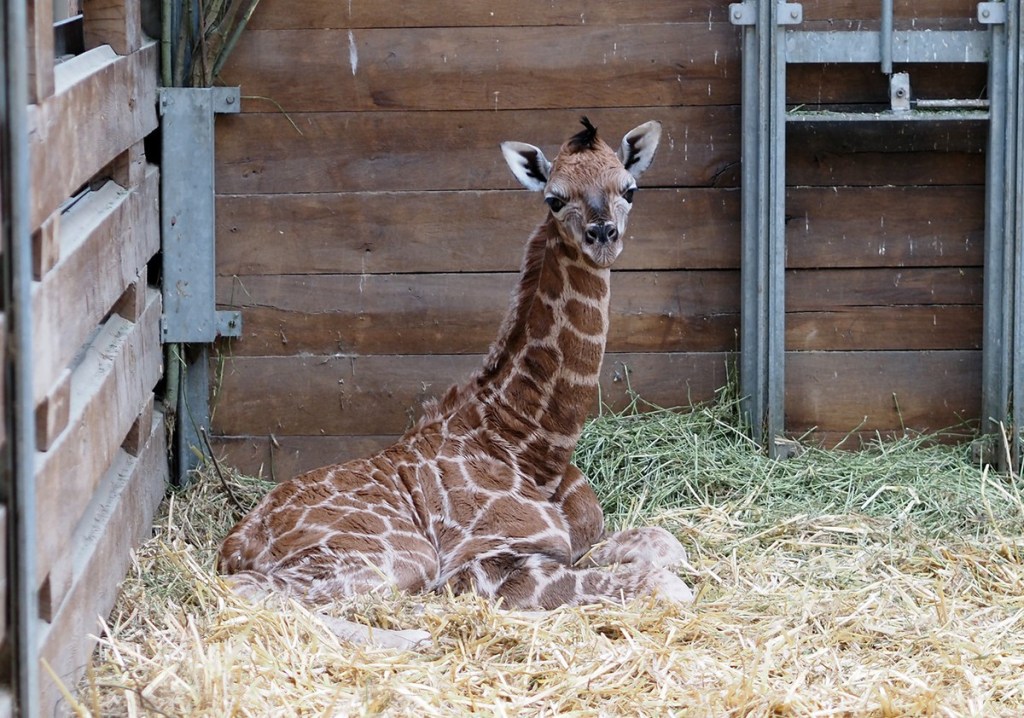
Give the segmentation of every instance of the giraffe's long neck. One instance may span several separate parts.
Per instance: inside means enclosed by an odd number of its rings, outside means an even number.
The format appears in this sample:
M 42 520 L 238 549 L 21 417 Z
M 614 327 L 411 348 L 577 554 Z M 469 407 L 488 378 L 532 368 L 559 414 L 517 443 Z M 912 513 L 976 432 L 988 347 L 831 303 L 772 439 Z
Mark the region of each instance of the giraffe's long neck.
M 502 438 L 522 467 L 542 486 L 561 475 L 567 467 L 586 418 L 595 403 L 608 326 L 609 270 L 594 267 L 577 251 L 560 239 L 552 219 L 542 225 L 531 239 L 514 302 L 479 380 L 477 395 L 488 429 Z

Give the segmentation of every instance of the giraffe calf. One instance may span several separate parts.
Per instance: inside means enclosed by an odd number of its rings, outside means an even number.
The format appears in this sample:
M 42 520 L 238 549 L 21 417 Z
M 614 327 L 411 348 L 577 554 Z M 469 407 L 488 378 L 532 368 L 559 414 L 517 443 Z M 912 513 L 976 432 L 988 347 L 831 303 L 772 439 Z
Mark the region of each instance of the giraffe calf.
M 558 606 L 627 601 L 647 594 L 683 604 L 692 600 L 692 591 L 671 569 L 686 558 L 681 544 L 664 529 L 630 529 L 606 538 L 601 507 L 582 473 L 570 461 L 588 413 L 595 404 L 609 323 L 610 267 L 621 253 L 639 176 L 650 166 L 661 135 L 661 124 L 649 121 L 626 133 L 616 151 L 603 142 L 586 117 L 583 130 L 566 142 L 551 162 L 536 146 L 508 141 L 500 148 L 514 176 L 528 189 L 544 192 L 545 218 L 530 237 L 512 303 L 481 368 L 464 383 L 451 388 L 441 401 L 426 404 L 422 418 L 398 442 L 371 457 L 311 471 L 278 485 L 229 532 L 220 549 L 219 566 L 241 592 L 286 594 L 312 605 L 326 604 L 340 597 L 381 590 L 475 592 L 517 609 L 550 609 Z M 366 628 L 336 623 L 334 627 L 346 638 L 366 638 Z M 384 637 L 402 646 L 425 638 L 418 634 Z

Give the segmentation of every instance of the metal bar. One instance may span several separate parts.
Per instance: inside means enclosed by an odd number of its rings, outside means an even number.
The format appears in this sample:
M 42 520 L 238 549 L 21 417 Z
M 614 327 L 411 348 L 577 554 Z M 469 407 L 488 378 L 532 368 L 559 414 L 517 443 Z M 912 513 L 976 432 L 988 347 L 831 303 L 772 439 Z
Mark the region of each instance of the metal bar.
M 772 37 L 768 71 L 773 78 L 770 88 L 767 110 L 771 127 L 771 144 L 768 183 L 770 213 L 767 240 L 768 299 L 766 308 L 768 329 L 766 362 L 768 370 L 767 393 L 768 400 L 767 437 L 769 453 L 774 458 L 777 454 L 777 441 L 784 433 L 785 337 L 785 278 L 786 120 L 786 76 L 785 31 L 778 15 L 782 7 L 775 5 L 776 15 L 766 33 Z
M 1012 92 L 1016 109 L 1014 121 L 1014 197 L 1011 205 L 1014 213 L 1009 235 L 1012 239 L 1013 260 L 1012 265 L 1013 275 L 1010 279 L 1012 290 L 1012 304 L 1008 309 L 1012 315 L 1010 323 L 1013 327 L 1012 348 L 1010 363 L 1012 398 L 1012 413 L 1010 431 L 1011 450 L 1010 463 L 1019 472 L 1024 470 L 1022 435 L 1024 428 L 1024 130 L 1021 126 L 1021 120 L 1024 116 L 1024 59 L 1021 55 L 1021 37 L 1022 23 L 1020 3 L 1007 3 L 1007 33 L 1013 40 L 1009 56 L 1015 63 L 1012 83 L 1008 86 Z
M 812 110 L 808 111 L 794 110 L 787 113 L 785 118 L 787 122 L 818 123 L 835 122 L 910 122 L 985 121 L 989 119 L 989 112 L 982 110 L 913 110 L 896 112 L 889 110 L 874 112 L 865 111 L 861 112 L 834 111 L 828 110 Z
M 983 63 L 988 61 L 990 48 L 989 32 L 984 31 L 896 31 L 892 32 L 891 63 Z M 786 61 L 793 64 L 855 63 L 870 64 L 883 62 L 880 33 L 871 31 L 791 31 L 786 34 Z
M 188 482 L 189 473 L 199 467 L 207 453 L 202 434 L 203 429 L 209 431 L 210 415 L 209 392 L 209 347 L 205 343 L 182 346 L 183 356 L 173 359 L 180 362 L 181 376 L 177 401 L 177 413 L 178 421 L 175 439 L 175 455 L 177 470 L 174 480 L 176 485 L 183 486 Z
M 10 519 L 8 560 L 11 583 L 12 621 L 15 646 L 12 670 L 20 715 L 35 716 L 39 710 L 38 604 L 36 567 L 35 424 L 32 386 L 31 229 L 29 221 L 28 103 L 27 68 L 27 14 L 24 0 L 5 1 L 2 18 L 3 70 L 2 116 L 5 128 L 2 138 L 4 210 L 6 216 L 3 237 L 4 290 L 9 330 L 8 349 L 10 360 L 4 369 L 11 388 L 8 400 L 11 407 L 7 412 L 9 431 L 6 465 L 9 484 L 7 497 Z
M 742 126 L 741 147 L 742 160 L 741 167 L 741 304 L 740 379 L 743 411 L 747 418 L 753 437 L 758 441 L 763 440 L 763 423 L 766 412 L 763 379 L 767 376 L 759 347 L 763 346 L 760 304 L 763 282 L 760 272 L 761 263 L 759 258 L 760 168 L 765 159 L 767 141 L 766 132 L 761 121 L 761 87 L 763 80 L 760 72 L 762 39 L 758 29 L 762 26 L 760 9 L 755 5 L 744 3 L 733 12 L 738 20 L 741 11 L 758 12 L 753 23 L 744 26 L 743 33 L 741 105 L 741 122 Z
M 886 75 L 891 75 L 893 71 L 893 0 L 882 0 L 881 5 L 881 25 L 879 33 L 880 59 L 882 73 Z
M 743 408 L 755 440 L 767 446 L 769 453 L 775 455 L 775 438 L 783 433 L 784 365 L 784 281 L 785 127 L 785 52 L 782 23 L 800 18 L 800 14 L 792 4 L 773 1 L 733 6 L 733 17 L 744 24 L 742 86 L 742 215 L 741 282 L 742 288 L 740 374 Z
M 1007 146 L 1006 96 L 1008 63 L 1007 39 L 1004 25 L 992 25 L 990 30 L 991 40 L 991 55 L 988 77 L 990 116 L 986 162 L 986 193 L 983 310 L 982 405 L 981 430 L 983 434 L 995 434 L 999 429 L 999 423 L 1005 416 L 1005 399 L 1008 389 L 1005 371 L 1007 364 L 1005 337 L 1005 317 L 1002 308 L 1005 291 L 1004 268 L 1005 264 L 1003 235 L 1006 209 L 1003 202 L 1006 190 L 1006 173 L 1003 159 Z

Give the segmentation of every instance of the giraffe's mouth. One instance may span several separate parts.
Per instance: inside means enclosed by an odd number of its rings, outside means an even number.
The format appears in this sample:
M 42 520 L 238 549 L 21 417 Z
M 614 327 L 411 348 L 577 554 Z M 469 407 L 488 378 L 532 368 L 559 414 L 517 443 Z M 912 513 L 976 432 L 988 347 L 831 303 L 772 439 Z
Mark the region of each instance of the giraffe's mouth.
M 602 269 L 609 268 L 615 261 L 621 252 L 622 246 L 620 242 L 608 242 L 589 244 L 584 246 L 584 253 L 590 260 L 593 264 Z

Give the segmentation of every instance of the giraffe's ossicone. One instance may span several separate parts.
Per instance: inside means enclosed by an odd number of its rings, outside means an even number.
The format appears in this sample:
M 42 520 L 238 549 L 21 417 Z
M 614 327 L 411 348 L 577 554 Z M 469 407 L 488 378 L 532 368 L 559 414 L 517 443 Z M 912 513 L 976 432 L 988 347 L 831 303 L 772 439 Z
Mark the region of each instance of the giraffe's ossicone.
M 570 460 L 588 412 L 595 404 L 608 327 L 610 268 L 621 250 L 638 177 L 649 167 L 661 136 L 661 124 L 649 121 L 626 134 L 617 152 L 602 141 L 586 117 L 583 130 L 569 139 L 551 162 L 536 146 L 510 141 L 500 147 L 515 177 L 530 190 L 543 191 L 547 216 L 530 238 L 510 309 L 482 366 L 470 379 L 424 407 L 422 419 L 395 444 L 372 457 L 310 471 L 277 486 L 231 530 L 220 548 L 219 566 L 239 592 L 281 592 L 313 605 L 382 588 L 417 592 L 449 587 L 502 600 L 507 607 L 548 609 L 565 605 L 627 600 L 652 593 L 679 602 L 692 600 L 690 588 L 669 569 L 686 556 L 677 539 L 661 529 L 629 529 L 606 538 L 601 510 L 594 492 Z

